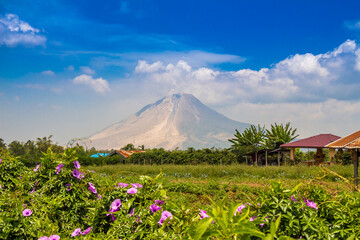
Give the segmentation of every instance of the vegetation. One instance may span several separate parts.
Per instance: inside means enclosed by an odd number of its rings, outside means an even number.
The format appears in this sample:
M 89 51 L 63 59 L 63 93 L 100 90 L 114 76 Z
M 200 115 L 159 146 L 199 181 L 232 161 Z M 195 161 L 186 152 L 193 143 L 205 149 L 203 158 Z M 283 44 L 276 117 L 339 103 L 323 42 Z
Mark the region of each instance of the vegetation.
M 287 143 L 293 140 L 298 136 L 296 133 L 297 129 L 291 129 L 290 122 L 285 125 L 281 124 L 279 125 L 276 123 L 271 125 L 270 129 L 265 129 L 265 126 L 261 127 L 259 124 L 257 127 L 255 125 L 251 125 L 250 128 L 245 129 L 243 133 L 241 133 L 235 128 L 236 133 L 234 135 L 235 138 L 228 140 L 233 144 L 231 148 L 246 148 L 247 152 L 257 151 L 264 148 L 271 149 L 275 149 L 279 148 L 281 144 Z
M 329 175 L 329 170 L 316 167 L 309 168 L 289 166 L 275 167 L 256 167 L 240 165 L 204 166 L 184 166 L 168 165 L 158 166 L 126 165 L 100 166 L 86 169 L 77 161 L 76 150 L 67 148 L 64 153 L 53 153 L 50 148 L 39 160 L 39 164 L 32 168 L 27 168 L 18 158 L 11 155 L 8 150 L 0 151 L 0 172 L 5 173 L 0 175 L 0 239 L 39 239 L 45 236 L 54 239 L 134 239 L 315 239 L 356 239 L 360 237 L 360 193 L 350 191 L 337 175 Z M 330 169 L 346 176 L 350 175 L 351 166 L 336 166 Z M 332 183 L 334 188 L 328 188 Z M 142 174 L 151 175 L 147 177 Z

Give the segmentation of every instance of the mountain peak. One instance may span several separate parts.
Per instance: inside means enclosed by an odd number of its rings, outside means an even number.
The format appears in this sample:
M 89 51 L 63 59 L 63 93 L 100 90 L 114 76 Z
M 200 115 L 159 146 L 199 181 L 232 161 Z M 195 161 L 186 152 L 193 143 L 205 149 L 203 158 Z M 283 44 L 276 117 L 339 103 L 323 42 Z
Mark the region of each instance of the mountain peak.
M 131 142 L 136 146 L 143 145 L 147 148 L 155 148 L 173 149 L 177 147 L 181 149 L 185 149 L 189 147 L 199 148 L 212 147 L 229 147 L 228 139 L 232 137 L 236 128 L 240 131 L 250 126 L 248 124 L 234 121 L 207 107 L 191 94 L 183 93 L 175 93 L 161 99 L 144 107 L 138 112 L 123 120 L 90 137 L 91 143 L 88 144 L 98 149 L 118 149 Z

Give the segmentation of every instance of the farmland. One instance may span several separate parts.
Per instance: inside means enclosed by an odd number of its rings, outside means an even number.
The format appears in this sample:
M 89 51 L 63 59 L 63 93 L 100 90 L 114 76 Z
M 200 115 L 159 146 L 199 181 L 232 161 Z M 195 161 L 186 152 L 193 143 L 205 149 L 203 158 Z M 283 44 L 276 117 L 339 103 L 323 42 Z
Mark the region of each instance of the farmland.
M 38 239 L 42 237 L 83 239 L 264 239 L 297 239 L 355 239 L 359 231 L 359 195 L 345 179 L 351 180 L 352 166 L 337 166 L 326 168 L 297 166 L 263 167 L 248 166 L 240 164 L 230 165 L 147 165 L 123 164 L 81 167 L 73 150 L 68 149 L 62 154 L 49 152 L 42 157 L 36 166 L 28 168 L 18 159 L 3 151 L 1 157 L 0 169 L 2 173 L 0 180 L 1 189 L 0 214 L 0 239 Z

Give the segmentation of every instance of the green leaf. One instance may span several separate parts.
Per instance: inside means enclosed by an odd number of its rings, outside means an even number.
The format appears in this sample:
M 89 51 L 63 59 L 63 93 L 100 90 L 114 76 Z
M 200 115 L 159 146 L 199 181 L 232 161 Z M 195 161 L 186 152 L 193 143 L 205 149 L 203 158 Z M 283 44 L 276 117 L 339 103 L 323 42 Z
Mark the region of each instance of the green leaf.
M 201 238 L 208 228 L 213 220 L 212 218 L 203 218 L 198 224 L 195 231 L 193 238 L 194 240 L 198 240 L 201 239 Z

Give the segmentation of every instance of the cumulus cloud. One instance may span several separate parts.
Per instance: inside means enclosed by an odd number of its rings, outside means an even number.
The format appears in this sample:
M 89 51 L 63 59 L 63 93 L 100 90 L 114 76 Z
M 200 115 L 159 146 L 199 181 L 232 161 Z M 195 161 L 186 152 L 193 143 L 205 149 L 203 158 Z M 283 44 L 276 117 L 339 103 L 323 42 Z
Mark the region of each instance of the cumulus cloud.
M 91 75 L 95 74 L 95 71 L 89 67 L 85 66 L 81 66 L 80 68 L 82 72 L 86 74 Z
M 52 76 L 50 75 L 55 75 L 55 73 L 54 72 L 50 70 L 45 70 L 47 71 L 40 72 L 44 75 L 47 75 Z
M 94 79 L 92 76 L 84 74 L 79 76 L 78 76 L 73 79 L 73 83 L 76 84 L 81 84 L 86 85 L 92 88 L 95 92 L 99 93 L 103 93 L 111 91 L 110 90 L 109 86 L 108 81 L 102 78 L 100 78 Z
M 332 99 L 328 99 L 322 102 L 312 103 L 291 103 L 287 102 L 281 103 L 253 103 L 247 102 L 235 103 L 231 105 L 222 107 L 218 109 L 220 112 L 233 119 L 254 124 L 260 124 L 269 126 L 275 122 L 280 123 L 290 122 L 293 127 L 297 128 L 301 138 L 309 137 L 317 134 L 326 133 L 334 134 L 340 136 L 344 136 L 358 129 L 358 122 L 360 118 L 360 101 L 347 101 Z
M 14 47 L 19 45 L 30 46 L 36 46 L 38 45 L 45 46 L 46 38 L 45 36 L 41 35 L 39 30 L 33 27 L 28 23 L 20 20 L 18 16 L 14 14 L 6 14 L 5 17 L 0 18 L 0 46 L 5 45 L 9 47 Z
M 164 64 L 162 62 L 158 61 L 154 63 L 150 64 L 149 64 L 145 61 L 140 60 L 138 63 L 138 64 L 135 69 L 135 72 L 142 73 L 147 73 L 158 72 L 160 70 L 164 70 L 165 68 Z
M 116 54 L 116 53 L 96 53 L 104 56 L 94 57 L 90 64 L 99 68 L 102 68 L 112 66 L 118 66 L 125 67 L 129 68 L 129 70 L 133 69 L 134 64 L 138 63 L 138 72 L 142 72 L 142 67 L 148 67 L 144 63 L 151 65 L 157 70 L 163 66 L 160 65 L 167 65 L 171 63 L 173 64 L 181 60 L 196 68 L 211 66 L 218 64 L 226 63 L 230 63 L 237 64 L 244 62 L 246 59 L 240 56 L 228 54 L 222 54 L 203 51 L 195 50 L 190 51 L 170 51 L 150 53 L 148 52 L 136 52 Z M 80 52 L 83 54 L 86 54 L 90 52 Z M 137 60 L 141 59 L 141 61 Z M 154 65 L 154 63 L 158 63 Z
M 360 83 L 360 47 L 352 40 L 348 40 L 332 51 L 316 55 L 310 53 L 293 55 L 275 64 L 269 68 L 263 68 L 259 70 L 243 69 L 236 71 L 219 71 L 206 67 L 194 67 L 183 59 L 173 63 L 167 63 L 160 61 L 150 62 L 143 60 L 138 62 L 133 77 L 145 82 L 149 87 L 161 89 L 165 92 L 174 91 L 191 93 L 208 103 L 215 104 L 228 104 L 232 102 L 272 103 L 291 102 L 321 102 L 330 99 L 346 100 L 359 99 Z

